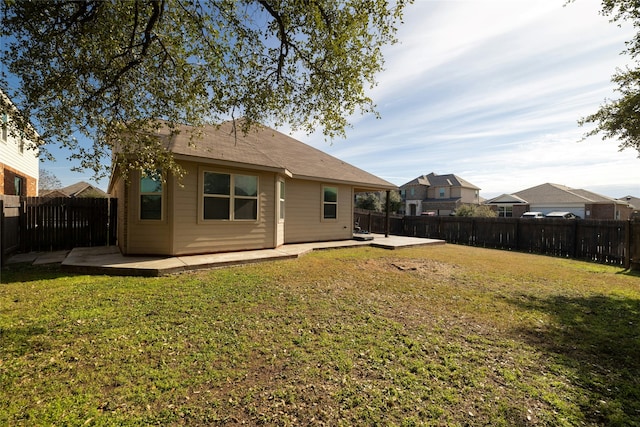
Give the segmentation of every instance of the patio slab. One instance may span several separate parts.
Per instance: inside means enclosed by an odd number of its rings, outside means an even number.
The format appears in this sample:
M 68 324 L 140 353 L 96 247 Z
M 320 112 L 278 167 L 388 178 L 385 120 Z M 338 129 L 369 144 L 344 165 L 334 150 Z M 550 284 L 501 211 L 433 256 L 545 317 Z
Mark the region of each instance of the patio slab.
M 275 249 L 254 250 L 237 252 L 169 257 L 165 256 L 123 256 L 116 246 L 106 247 L 76 248 L 71 251 L 62 262 L 62 268 L 68 271 L 89 274 L 126 275 L 143 276 L 158 276 L 196 269 L 216 268 L 249 263 L 262 262 L 273 260 L 297 258 L 305 254 L 315 250 L 361 246 L 372 246 L 387 249 L 394 249 L 428 245 L 445 244 L 443 240 L 396 236 L 373 235 L 373 240 L 362 241 L 358 240 L 351 240 L 294 244 L 287 244 Z

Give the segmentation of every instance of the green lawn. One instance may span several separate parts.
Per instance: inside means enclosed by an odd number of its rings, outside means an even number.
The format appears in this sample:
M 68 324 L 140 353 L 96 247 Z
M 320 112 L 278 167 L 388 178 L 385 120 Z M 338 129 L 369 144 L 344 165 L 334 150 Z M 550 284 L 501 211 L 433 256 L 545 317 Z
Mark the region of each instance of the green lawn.
M 70 275 L 57 269 L 16 265 L 2 271 L 0 289 L 0 425 L 304 425 L 571 426 L 640 426 L 640 277 L 616 268 L 562 259 L 452 245 L 388 251 L 366 247 L 315 252 L 300 259 L 189 273 L 159 278 L 134 278 Z

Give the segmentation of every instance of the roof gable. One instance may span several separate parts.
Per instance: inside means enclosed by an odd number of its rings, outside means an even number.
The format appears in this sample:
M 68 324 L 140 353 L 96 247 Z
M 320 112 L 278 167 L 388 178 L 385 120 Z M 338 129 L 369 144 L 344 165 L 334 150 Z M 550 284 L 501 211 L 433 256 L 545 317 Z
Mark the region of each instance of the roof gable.
M 96 197 L 106 197 L 108 194 L 101 190 L 86 182 L 82 181 L 63 188 L 59 190 L 65 194 L 69 197 L 81 197 L 85 196 Z
M 527 201 L 515 195 L 511 194 L 503 194 L 501 195 L 486 201 L 485 204 L 499 204 L 503 203 L 508 204 L 516 204 L 527 203 Z
M 402 187 L 413 185 L 422 185 L 434 187 L 462 187 L 476 190 L 480 190 L 480 188 L 461 178 L 454 174 L 437 175 L 433 171 L 427 175 L 422 175 L 402 185 Z
M 398 187 L 393 184 L 273 129 L 263 126 L 250 130 L 246 135 L 240 131 L 236 132 L 233 122 L 229 121 L 217 126 L 206 126 L 194 133 L 194 129 L 187 126 L 180 127 L 178 132 L 169 139 L 167 148 L 177 155 L 198 160 L 236 164 L 250 168 L 269 169 L 279 171 L 295 178 L 348 183 L 366 188 L 377 189 L 394 189 Z M 163 136 L 168 137 L 168 129 Z

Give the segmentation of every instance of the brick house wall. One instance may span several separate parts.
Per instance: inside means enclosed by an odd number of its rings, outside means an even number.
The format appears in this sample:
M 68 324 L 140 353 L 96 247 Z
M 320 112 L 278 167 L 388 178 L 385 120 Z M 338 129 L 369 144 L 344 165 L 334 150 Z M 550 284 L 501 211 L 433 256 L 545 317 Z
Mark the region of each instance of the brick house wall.
M 7 195 L 17 195 L 21 196 L 34 197 L 38 195 L 37 178 L 31 177 L 24 174 L 4 164 L 0 163 L 0 194 Z M 16 178 L 20 179 L 21 183 L 21 187 L 19 190 L 20 194 L 16 194 Z
M 587 219 L 595 219 L 612 220 L 616 219 L 621 220 L 629 220 L 633 212 L 631 208 L 622 204 L 591 204 L 585 205 L 585 212 L 591 212 Z M 616 211 L 618 211 L 618 215 L 616 217 Z
M 519 218 L 526 212 L 530 210 L 530 206 L 528 204 L 526 205 L 513 205 L 512 212 L 513 218 Z

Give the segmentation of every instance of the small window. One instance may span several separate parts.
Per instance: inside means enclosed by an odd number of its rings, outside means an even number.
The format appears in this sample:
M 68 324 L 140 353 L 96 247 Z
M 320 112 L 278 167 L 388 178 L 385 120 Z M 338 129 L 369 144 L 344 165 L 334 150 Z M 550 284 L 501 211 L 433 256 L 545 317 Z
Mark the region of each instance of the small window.
M 258 177 L 254 176 L 240 175 L 235 175 L 211 172 L 204 172 L 203 177 L 203 219 L 208 220 L 256 220 L 258 211 Z
M 279 181 L 279 218 L 282 222 L 285 218 L 285 182 L 283 181 Z
M 23 196 L 22 192 L 23 190 L 23 178 L 15 175 L 14 180 L 14 195 L 21 196 Z
M 439 196 L 440 198 L 444 198 L 445 196 L 445 188 L 439 188 Z
M 25 145 L 23 136 L 21 136 L 19 140 L 18 149 L 20 154 L 23 154 L 24 152 L 24 145 Z
M 158 171 L 144 173 L 140 180 L 140 220 L 162 220 L 162 193 L 163 189 L 161 173 Z
M 1 140 L 6 143 L 8 139 L 8 117 L 6 113 L 2 113 L 2 123 L 0 123 L 1 129 Z
M 325 186 L 323 189 L 323 219 L 337 219 L 337 198 L 338 190 L 336 187 L 332 187 Z

